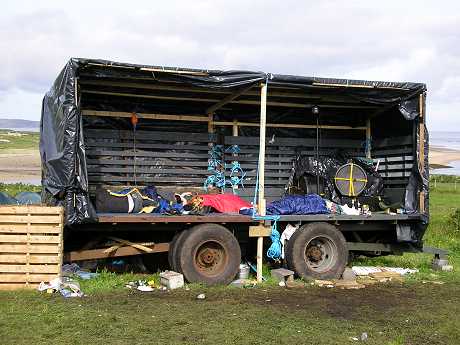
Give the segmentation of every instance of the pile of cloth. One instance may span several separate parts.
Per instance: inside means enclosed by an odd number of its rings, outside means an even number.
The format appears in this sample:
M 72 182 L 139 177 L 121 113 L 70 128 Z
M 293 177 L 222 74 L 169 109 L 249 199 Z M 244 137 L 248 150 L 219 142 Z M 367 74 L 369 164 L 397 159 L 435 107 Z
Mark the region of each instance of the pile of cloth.
M 134 188 L 130 188 L 115 192 L 109 190 L 99 189 L 96 193 L 96 208 L 99 213 L 151 213 L 173 215 L 187 214 L 200 215 L 216 212 L 221 213 L 237 213 L 243 209 L 248 209 L 253 208 L 251 204 L 238 196 L 233 194 L 200 194 L 189 192 L 179 194 L 175 192 L 173 202 L 167 199 L 159 194 L 154 186 L 148 186 L 142 189 Z
M 183 210 L 181 204 L 174 203 L 159 195 L 155 187 L 156 186 L 148 186 L 139 190 L 137 187 L 124 189 L 120 191 L 114 192 L 109 190 L 99 189 L 96 192 L 96 208 L 98 212 L 107 213 L 146 213 L 169 214 L 181 214 Z

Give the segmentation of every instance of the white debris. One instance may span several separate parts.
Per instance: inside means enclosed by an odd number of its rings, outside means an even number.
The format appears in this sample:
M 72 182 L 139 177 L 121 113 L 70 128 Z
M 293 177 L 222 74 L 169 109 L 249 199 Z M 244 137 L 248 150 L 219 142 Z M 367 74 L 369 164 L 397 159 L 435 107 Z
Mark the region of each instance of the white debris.
M 360 339 L 361 337 L 361 341 L 366 341 L 368 338 L 368 334 L 365 332 L 362 333 Z
M 202 293 L 196 296 L 198 297 L 195 297 L 199 300 L 204 300 L 206 297 L 204 293 Z
M 392 272 L 397 273 L 401 275 L 411 274 L 419 272 L 419 270 L 417 269 L 413 269 L 397 267 L 386 267 L 364 266 L 353 266 L 352 269 L 355 274 L 359 276 L 368 276 L 369 274 L 381 272 Z
M 137 287 L 137 290 L 144 292 L 149 292 L 153 291 L 153 288 L 151 286 L 145 285 L 141 285 Z

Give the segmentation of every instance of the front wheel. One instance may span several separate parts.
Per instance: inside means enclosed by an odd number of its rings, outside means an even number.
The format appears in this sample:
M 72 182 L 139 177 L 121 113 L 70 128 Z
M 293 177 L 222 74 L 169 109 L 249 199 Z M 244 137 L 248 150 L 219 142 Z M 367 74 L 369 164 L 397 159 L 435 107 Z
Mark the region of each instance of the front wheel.
M 231 282 L 237 274 L 241 260 L 241 252 L 239 244 L 234 235 L 227 229 L 221 225 L 213 224 L 202 224 L 192 228 L 177 249 L 178 259 L 180 267 L 187 281 L 192 282 L 200 282 L 210 285 L 223 284 L 227 284 Z
M 345 239 L 343 235 L 337 228 L 330 224 L 326 223 L 311 223 L 303 226 L 294 233 L 289 240 L 286 246 L 286 259 L 290 268 L 294 270 L 299 276 L 305 279 L 313 278 L 316 279 L 329 279 L 340 278 L 344 271 L 348 260 L 348 251 Z

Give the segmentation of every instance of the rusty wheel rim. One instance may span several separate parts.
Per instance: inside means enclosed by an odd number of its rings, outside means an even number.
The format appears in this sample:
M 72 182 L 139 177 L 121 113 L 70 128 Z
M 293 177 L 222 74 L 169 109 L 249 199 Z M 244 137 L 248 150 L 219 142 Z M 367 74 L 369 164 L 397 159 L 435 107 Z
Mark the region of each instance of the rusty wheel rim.
M 322 235 L 324 236 L 318 236 L 312 239 L 307 243 L 305 247 L 304 258 L 307 265 L 309 269 L 315 272 L 319 273 L 323 273 L 329 271 L 335 264 L 337 260 L 338 256 L 338 250 L 336 245 L 330 237 Z
M 214 276 L 221 274 L 224 270 L 227 263 L 228 257 L 227 253 L 223 245 L 219 241 L 209 240 L 211 241 L 206 241 L 197 246 L 197 248 L 194 254 L 194 267 L 202 274 L 209 277 Z

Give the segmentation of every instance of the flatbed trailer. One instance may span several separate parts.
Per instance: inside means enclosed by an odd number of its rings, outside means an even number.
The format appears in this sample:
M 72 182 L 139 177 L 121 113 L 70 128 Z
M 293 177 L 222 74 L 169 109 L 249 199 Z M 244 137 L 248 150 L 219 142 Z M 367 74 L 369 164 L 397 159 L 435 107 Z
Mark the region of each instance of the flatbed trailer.
M 426 85 L 418 83 L 377 82 L 280 75 L 260 72 L 203 70 L 127 64 L 101 60 L 71 59 L 44 98 L 42 113 L 40 147 L 43 171 L 43 202 L 52 205 L 64 205 L 66 212 L 66 258 L 70 261 L 166 252 L 172 269 L 182 272 L 187 280 L 209 283 L 229 283 L 236 274 L 242 257 L 251 258 L 257 240 L 258 279 L 261 279 L 264 239 L 270 235 L 273 219 L 265 217 L 266 204 L 287 194 L 312 193 L 327 194 L 329 178 L 319 164 L 339 154 L 350 158 L 365 157 L 376 165 L 384 186 L 377 194 L 386 202 L 400 205 L 399 211 L 355 215 L 337 214 L 280 215 L 277 224 L 281 231 L 289 224 L 300 227 L 285 244 L 286 262 L 300 277 L 340 277 L 351 253 L 370 255 L 423 251 L 423 236 L 428 224 L 428 138 L 425 109 Z M 101 188 L 118 190 L 129 187 L 155 186 L 161 194 L 189 191 L 204 194 L 203 185 L 210 173 L 209 161 L 213 148 L 223 147 L 220 156 L 226 181 L 231 181 L 230 165 L 236 160 L 244 173 L 238 184 L 223 186 L 250 202 L 256 195 L 259 218 L 238 214 L 169 215 L 97 212 L 94 206 Z M 302 172 L 302 161 L 317 161 L 313 181 L 310 171 Z M 96 240 L 102 237 L 115 238 L 115 245 L 99 247 Z M 352 192 L 352 202 L 359 200 Z

